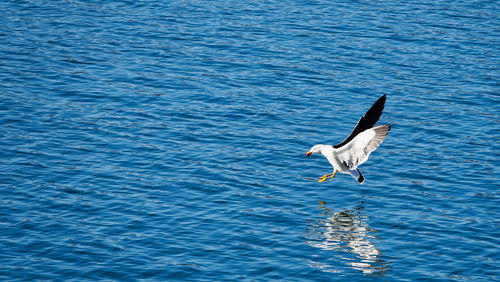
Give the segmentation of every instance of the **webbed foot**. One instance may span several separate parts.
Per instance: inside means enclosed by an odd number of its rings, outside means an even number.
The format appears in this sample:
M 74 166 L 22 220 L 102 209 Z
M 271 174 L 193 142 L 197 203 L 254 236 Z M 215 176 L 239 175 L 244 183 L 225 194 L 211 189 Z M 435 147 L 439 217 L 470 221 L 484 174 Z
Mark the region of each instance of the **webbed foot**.
M 332 173 L 331 173 L 324 175 L 320 177 L 319 178 L 318 182 L 321 183 L 325 181 L 334 177 L 335 177 L 336 173 L 334 172 Z

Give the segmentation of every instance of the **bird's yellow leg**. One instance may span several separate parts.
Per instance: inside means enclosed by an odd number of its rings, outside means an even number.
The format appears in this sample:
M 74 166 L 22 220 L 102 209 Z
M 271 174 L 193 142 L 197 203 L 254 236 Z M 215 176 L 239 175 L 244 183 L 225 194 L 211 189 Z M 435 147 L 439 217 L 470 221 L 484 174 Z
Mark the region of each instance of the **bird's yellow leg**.
M 318 178 L 321 179 L 326 178 L 330 178 L 334 177 L 336 173 L 335 172 L 331 172 L 333 173 L 326 174 Z
M 320 177 L 319 178 L 318 182 L 322 183 L 323 182 L 327 180 L 327 179 L 331 179 L 331 178 L 335 177 L 336 173 L 334 172 L 332 173 L 331 173 L 324 175 Z

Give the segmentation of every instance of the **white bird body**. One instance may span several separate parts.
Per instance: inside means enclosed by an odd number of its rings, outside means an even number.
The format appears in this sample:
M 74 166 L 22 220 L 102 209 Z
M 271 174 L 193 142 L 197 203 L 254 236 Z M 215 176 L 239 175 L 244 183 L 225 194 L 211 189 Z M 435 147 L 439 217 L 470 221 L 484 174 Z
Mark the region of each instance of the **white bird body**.
M 333 168 L 333 172 L 320 177 L 319 183 L 334 177 L 337 171 L 345 174 L 349 174 L 361 184 L 364 182 L 364 178 L 358 167 L 366 161 L 371 153 L 383 142 L 391 128 L 390 125 L 383 125 L 372 127 L 378 120 L 381 116 L 385 101 L 386 95 L 383 95 L 360 120 L 348 138 L 343 142 L 336 146 L 319 144 L 312 147 L 306 154 L 308 156 L 314 153 L 320 153 L 327 158 Z

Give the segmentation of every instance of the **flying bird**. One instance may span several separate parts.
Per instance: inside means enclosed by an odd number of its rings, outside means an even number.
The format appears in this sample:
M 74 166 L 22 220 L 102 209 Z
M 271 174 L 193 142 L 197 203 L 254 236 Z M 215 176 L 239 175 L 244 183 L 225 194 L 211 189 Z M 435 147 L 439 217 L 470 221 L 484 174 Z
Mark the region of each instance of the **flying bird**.
M 364 184 L 364 177 L 358 167 L 366 161 L 371 153 L 383 142 L 391 128 L 391 125 L 384 125 L 374 126 L 381 116 L 386 99 L 386 93 L 379 98 L 359 121 L 349 136 L 342 142 L 336 145 L 328 145 L 318 144 L 313 146 L 306 154 L 307 157 L 314 153 L 320 153 L 327 158 L 333 168 L 333 172 L 319 177 L 319 183 L 335 177 L 337 171 L 345 174 L 349 174 L 361 184 Z

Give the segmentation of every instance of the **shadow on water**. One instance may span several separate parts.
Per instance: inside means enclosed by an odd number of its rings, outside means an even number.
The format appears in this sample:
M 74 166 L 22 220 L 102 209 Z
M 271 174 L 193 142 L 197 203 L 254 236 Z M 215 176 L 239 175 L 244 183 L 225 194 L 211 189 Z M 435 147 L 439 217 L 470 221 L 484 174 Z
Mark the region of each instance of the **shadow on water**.
M 325 202 L 320 201 L 321 218 L 313 221 L 309 225 L 306 234 L 306 243 L 311 246 L 322 250 L 315 260 L 310 262 L 310 266 L 316 268 L 329 272 L 341 273 L 346 267 L 360 271 L 365 275 L 376 276 L 383 276 L 391 269 L 390 264 L 381 258 L 381 254 L 375 244 L 378 239 L 373 235 L 376 231 L 370 228 L 368 224 L 368 217 L 363 214 L 363 206 L 350 210 L 334 211 L 326 206 Z

